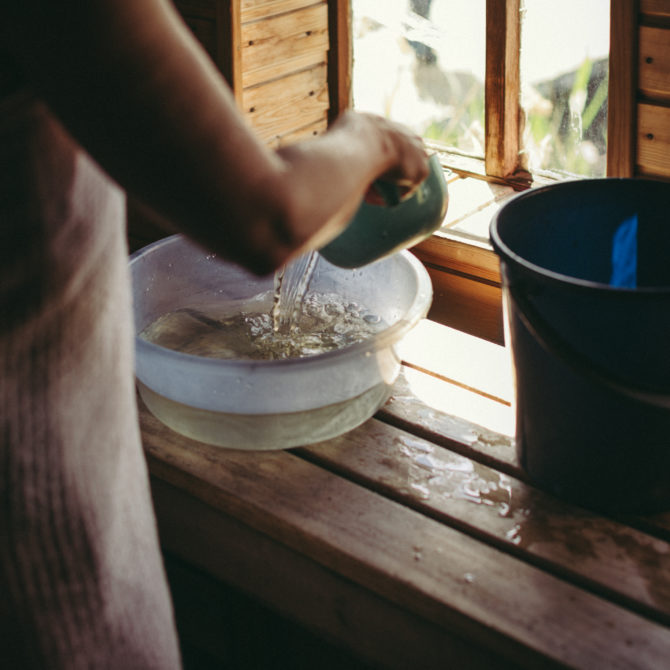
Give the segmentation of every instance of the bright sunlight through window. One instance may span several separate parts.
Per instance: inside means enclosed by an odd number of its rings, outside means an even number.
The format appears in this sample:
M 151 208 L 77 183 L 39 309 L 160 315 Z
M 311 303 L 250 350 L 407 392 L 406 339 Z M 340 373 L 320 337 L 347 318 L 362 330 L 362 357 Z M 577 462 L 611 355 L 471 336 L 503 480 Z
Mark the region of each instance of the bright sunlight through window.
M 355 108 L 375 112 L 406 124 L 427 139 L 437 142 L 458 153 L 480 158 L 485 155 L 485 134 L 486 0 L 352 0 L 354 43 L 353 94 Z M 530 171 L 564 176 L 604 176 L 606 163 L 608 56 L 609 52 L 609 0 L 524 0 L 521 11 L 521 51 L 520 56 L 523 154 L 522 162 Z

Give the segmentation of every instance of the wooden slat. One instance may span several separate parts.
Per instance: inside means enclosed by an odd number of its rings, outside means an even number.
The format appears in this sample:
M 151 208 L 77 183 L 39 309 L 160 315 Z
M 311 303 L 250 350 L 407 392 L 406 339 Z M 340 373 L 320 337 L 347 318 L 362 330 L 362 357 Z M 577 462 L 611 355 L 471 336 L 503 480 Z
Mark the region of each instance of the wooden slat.
M 515 194 L 514 190 L 510 187 L 474 178 L 459 178 L 449 182 L 448 186 L 449 202 L 444 224 L 448 228 L 459 223 L 466 222 L 475 212 L 495 203 L 500 203 Z
M 312 138 L 321 134 L 327 130 L 328 126 L 327 119 L 323 118 L 316 122 L 289 132 L 282 135 L 273 137 L 266 140 L 267 146 L 274 149 L 300 141 Z
M 297 53 L 290 56 L 292 57 L 279 60 L 274 63 L 270 63 L 263 67 L 252 71 L 244 71 L 242 75 L 242 86 L 245 89 L 264 84 L 319 65 L 325 63 L 327 58 L 327 51 L 315 51 L 309 49 L 303 53 Z
M 499 284 L 500 280 L 499 262 L 498 258 L 488 245 L 476 244 L 465 245 L 461 238 L 456 238 L 446 233 L 438 232 L 412 249 L 413 253 L 424 263 Z
M 241 0 L 241 20 L 243 24 L 258 20 L 266 19 L 270 17 L 304 8 L 316 4 L 324 4 L 319 0 Z
M 611 0 L 610 31 L 610 45 L 608 97 L 608 133 L 607 156 L 607 175 L 613 177 L 633 177 L 635 170 L 635 141 L 636 111 L 635 104 L 637 89 L 637 23 L 636 2 L 629 0 Z
M 218 0 L 216 20 L 217 30 L 217 64 L 233 90 L 234 94 L 237 100 L 241 84 L 241 64 L 239 56 L 240 44 L 240 32 L 238 3 L 233 0 Z
M 473 213 L 464 220 L 458 222 L 445 229 L 451 232 L 458 233 L 465 237 L 479 242 L 485 244 L 489 242 L 489 234 L 491 222 L 499 210 L 502 205 L 502 201 L 497 201 L 489 204 L 477 211 Z
M 434 267 L 428 267 L 433 286 L 434 298 L 429 314 L 429 318 L 444 324 L 500 344 L 504 343 L 504 334 L 502 312 L 502 292 L 499 286 L 450 272 L 446 272 Z
M 247 65 L 243 63 L 242 52 L 242 31 L 240 11 L 240 3 L 236 0 L 229 0 L 229 5 L 221 3 L 218 8 L 218 19 L 220 26 L 219 36 L 221 40 L 228 39 L 230 44 L 228 52 L 229 56 L 229 82 L 232 88 L 236 101 L 241 104 L 242 91 L 244 86 L 243 75 Z M 223 17 L 228 9 L 225 21 Z
M 470 177 L 461 178 L 452 172 L 448 183 L 449 204 L 444 223 L 440 231 L 413 248 L 415 255 L 428 266 L 433 282 L 435 294 L 430 317 L 439 322 L 500 343 L 503 339 L 502 314 L 499 302 L 501 295 L 499 261 L 489 244 L 489 228 L 493 216 L 504 202 L 516 194 L 512 188 Z
M 510 351 L 505 347 L 486 340 L 467 335 L 461 331 L 424 319 L 405 337 L 398 347 L 398 351 L 403 361 L 432 375 L 447 379 L 469 390 L 473 393 L 496 399 L 509 406 L 513 398 L 513 386 Z
M 177 437 L 144 411 L 141 420 L 144 442 L 153 475 L 307 557 L 358 585 L 450 632 L 464 636 L 522 667 L 633 668 L 661 667 L 670 652 L 668 629 L 627 611 L 467 535 L 288 453 L 245 453 L 226 451 Z M 624 640 L 623 644 L 612 645 L 612 640 Z
M 283 63 L 294 71 L 299 67 L 326 62 L 325 53 L 328 49 L 328 16 L 326 3 L 241 26 L 241 55 L 244 71 L 244 87 L 250 86 L 251 82 L 266 81 L 275 76 L 279 65 Z M 253 73 L 253 79 L 248 78 Z
M 495 434 L 494 442 L 500 441 L 502 436 L 510 436 L 514 434 L 515 420 L 514 413 L 509 404 L 494 397 L 472 392 L 469 388 L 453 383 L 451 377 L 443 378 L 408 364 L 402 373 L 409 393 L 415 398 L 426 403 L 427 412 L 442 413 L 462 419 L 470 423 L 467 436 L 480 435 L 479 428 L 484 427 Z M 395 401 L 390 402 L 391 408 Z
M 412 435 L 374 421 L 346 436 L 311 446 L 304 450 L 312 462 L 325 467 L 348 479 L 355 481 L 505 550 L 566 579 L 665 624 L 670 624 L 670 543 L 649 537 L 644 533 L 601 516 L 564 503 L 518 480 Z
M 427 402 L 425 395 L 415 391 L 416 386 L 414 377 L 421 375 L 430 379 L 430 375 L 405 368 L 394 386 L 393 394 L 390 399 L 377 413 L 377 418 L 418 436 L 450 449 L 455 452 L 467 456 L 517 478 L 526 479 L 525 474 L 519 466 L 512 437 L 513 427 L 508 425 L 507 435 L 495 429 L 482 413 L 476 423 L 459 416 L 447 400 L 438 399 Z M 499 407 L 508 412 L 510 408 L 497 403 Z M 436 399 L 438 383 L 432 394 Z
M 329 94 L 331 102 L 328 120 L 333 121 L 344 111 L 353 106 L 352 95 L 353 52 L 352 19 L 351 5 L 349 0 L 329 0 L 328 4 L 330 41 L 331 47 L 328 60 L 329 70 L 328 78 L 330 86 Z
M 242 104 L 246 117 L 262 139 L 281 137 L 300 128 L 326 120 L 329 103 L 328 96 L 327 66 L 323 64 L 265 84 L 244 90 L 242 96 Z
M 514 430 L 514 419 L 512 409 L 491 401 L 486 406 L 473 391 L 468 395 L 464 389 L 451 388 L 446 391 L 434 375 L 411 369 L 404 368 L 395 384 L 393 395 L 387 404 L 377 413 L 377 417 L 385 422 L 441 445 L 517 479 L 527 481 L 528 477 L 519 465 L 512 437 Z M 621 515 L 622 521 L 659 539 L 670 542 L 670 512 L 641 516 Z M 490 352 L 486 359 L 493 367 L 493 375 L 501 378 L 499 382 L 504 384 L 507 363 Z M 465 386 L 473 380 L 473 375 L 461 373 L 446 375 Z M 495 387 L 488 384 L 484 387 L 495 391 Z M 458 346 L 455 353 L 463 353 Z
M 487 0 L 486 9 L 486 173 L 500 177 L 511 177 L 517 170 L 519 163 L 520 76 L 519 69 L 520 37 L 520 0 Z
M 665 29 L 641 26 L 639 34 L 639 56 L 638 60 L 639 76 L 639 90 L 645 96 L 653 100 L 670 101 L 670 29 Z
M 670 108 L 642 103 L 638 105 L 637 161 L 638 170 L 643 174 L 670 177 L 670 112 Z
M 472 670 L 519 670 L 519 665 L 506 662 L 498 655 L 459 635 L 451 633 L 357 585 L 273 539 L 239 523 L 234 519 L 154 477 L 152 481 L 153 500 L 157 512 L 162 548 L 235 589 L 249 594 L 278 613 L 354 653 L 375 667 L 402 670 L 413 668 L 444 670 L 445 665 Z M 201 616 L 209 617 L 210 636 L 221 642 L 221 619 L 212 621 L 210 599 L 217 596 L 209 592 L 205 600 L 209 607 Z M 286 667 L 286 649 L 280 644 L 276 647 L 277 667 Z M 301 656 L 290 657 L 298 667 L 306 667 L 303 650 Z M 264 644 L 268 642 L 253 633 L 244 639 Z M 199 613 L 188 612 L 186 616 L 197 625 Z M 326 666 L 332 670 L 351 666 L 332 663 Z M 224 650 L 224 658 L 218 667 L 230 667 Z M 312 666 L 321 669 L 323 663 Z
M 644 17 L 666 18 L 670 19 L 670 0 L 639 0 L 640 12 Z

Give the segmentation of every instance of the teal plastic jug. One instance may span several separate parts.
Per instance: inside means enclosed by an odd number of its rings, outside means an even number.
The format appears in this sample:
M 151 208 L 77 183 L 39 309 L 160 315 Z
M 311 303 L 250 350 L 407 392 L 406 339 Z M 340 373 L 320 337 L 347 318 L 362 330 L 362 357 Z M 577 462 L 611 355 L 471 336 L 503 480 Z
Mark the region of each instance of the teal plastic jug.
M 397 188 L 393 183 L 379 181 L 375 183 L 385 199 L 386 205 L 377 205 L 363 202 L 347 228 L 336 238 L 320 250 L 320 254 L 327 260 L 335 265 L 345 268 L 361 267 L 379 259 L 412 246 L 426 238 L 441 226 L 447 211 L 448 201 L 447 184 L 437 154 L 433 154 L 429 159 L 429 174 L 409 198 L 400 199 Z

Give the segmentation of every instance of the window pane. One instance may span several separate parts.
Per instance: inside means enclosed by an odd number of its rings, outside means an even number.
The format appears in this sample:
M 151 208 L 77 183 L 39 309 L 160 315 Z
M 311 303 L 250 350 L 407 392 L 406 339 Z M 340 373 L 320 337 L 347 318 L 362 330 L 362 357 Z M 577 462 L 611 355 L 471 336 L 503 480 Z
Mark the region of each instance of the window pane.
M 354 41 L 353 94 L 355 108 L 380 114 L 406 124 L 425 138 L 438 141 L 468 154 L 483 157 L 484 150 L 485 0 L 352 0 Z
M 545 170 L 584 176 L 603 176 L 606 171 L 607 104 L 609 42 L 609 0 L 525 0 L 522 11 L 521 60 L 522 104 L 526 113 L 524 144 L 530 171 Z

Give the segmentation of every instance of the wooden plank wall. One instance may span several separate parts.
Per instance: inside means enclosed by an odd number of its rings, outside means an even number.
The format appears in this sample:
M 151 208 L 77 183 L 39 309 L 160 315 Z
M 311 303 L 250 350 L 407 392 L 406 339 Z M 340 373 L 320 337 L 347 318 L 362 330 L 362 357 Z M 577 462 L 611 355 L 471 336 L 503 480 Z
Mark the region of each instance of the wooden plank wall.
M 241 0 L 240 19 L 240 35 L 241 85 L 236 94 L 244 114 L 263 140 L 271 146 L 278 146 L 306 136 L 315 135 L 324 131 L 327 125 L 329 104 L 328 85 L 328 51 L 329 47 L 328 6 L 325 0 Z
M 227 79 L 244 115 L 265 142 L 273 147 L 325 131 L 328 119 L 329 102 L 328 83 L 329 19 L 327 0 L 175 0 L 175 5 L 189 27 Z
M 670 0 L 640 0 L 640 10 L 638 40 L 637 79 L 637 130 L 635 160 L 637 175 L 644 176 L 670 178 Z

